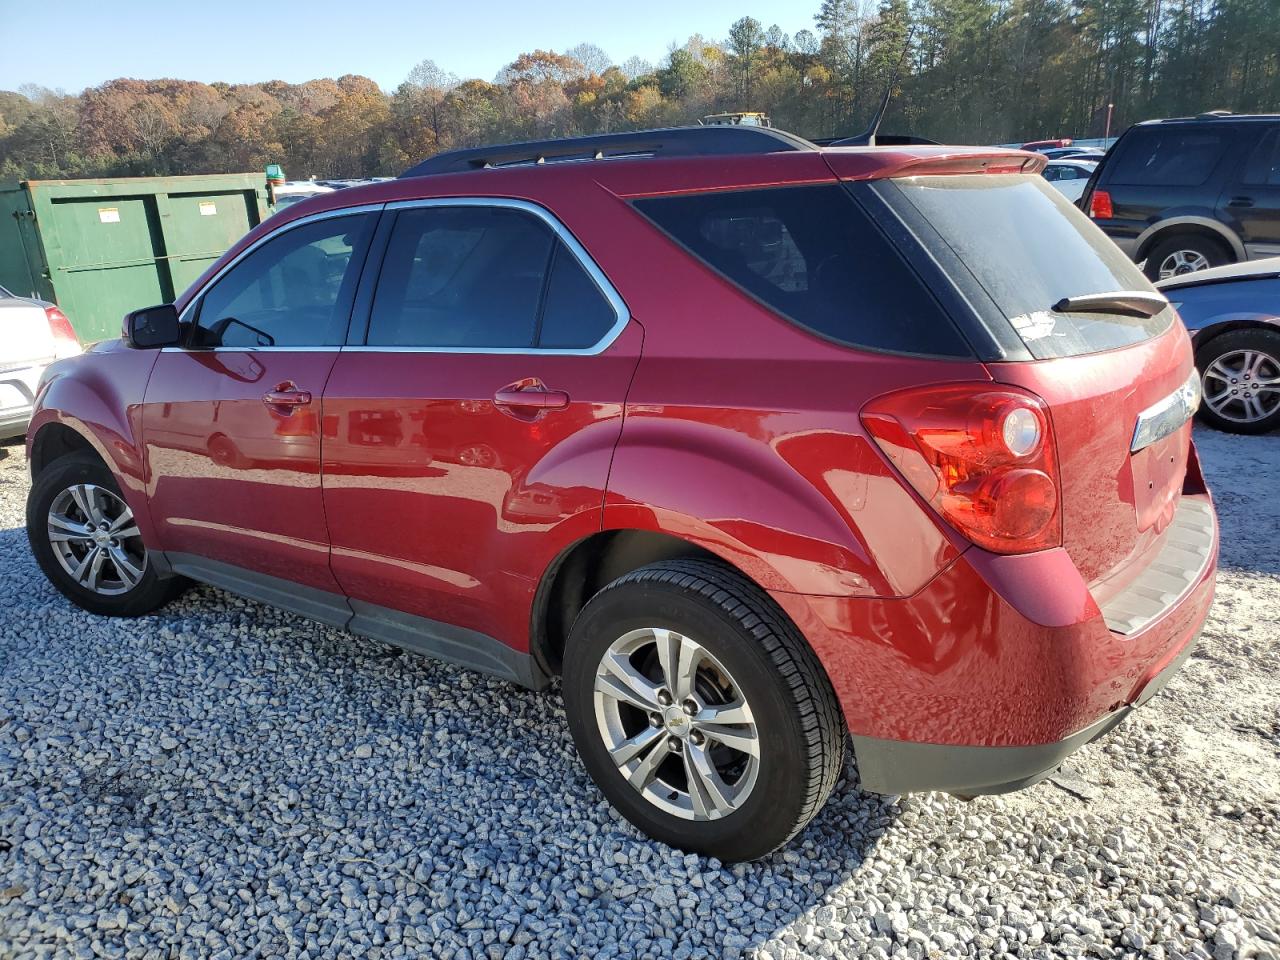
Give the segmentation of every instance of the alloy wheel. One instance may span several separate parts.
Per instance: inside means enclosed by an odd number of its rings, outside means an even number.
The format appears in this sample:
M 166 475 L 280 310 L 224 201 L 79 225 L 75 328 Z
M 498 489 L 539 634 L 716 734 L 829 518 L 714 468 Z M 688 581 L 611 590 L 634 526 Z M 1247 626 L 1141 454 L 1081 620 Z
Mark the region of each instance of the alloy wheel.
M 140 533 L 130 509 L 119 496 L 102 486 L 86 483 L 69 486 L 56 496 L 50 506 L 47 521 L 48 538 L 54 554 L 64 571 L 80 586 L 102 596 L 115 596 L 129 592 L 139 583 L 146 569 L 147 557 Z
M 1173 276 L 1183 275 L 1207 269 L 1211 266 L 1209 259 L 1203 254 L 1195 250 L 1189 249 L 1175 251 L 1166 256 L 1159 266 L 1159 279 L 1166 279 Z
M 1225 353 L 1216 358 L 1205 368 L 1202 377 L 1204 403 L 1216 414 L 1226 420 L 1241 423 L 1253 423 L 1269 417 L 1280 408 L 1280 360 L 1265 352 L 1241 349 Z
M 719 661 L 694 640 L 671 629 L 648 627 L 628 632 L 610 644 L 597 668 L 594 689 L 595 714 L 600 734 L 612 760 L 629 784 L 654 806 L 681 818 L 699 821 L 720 819 L 743 806 L 759 775 L 760 743 L 752 712 L 737 683 Z

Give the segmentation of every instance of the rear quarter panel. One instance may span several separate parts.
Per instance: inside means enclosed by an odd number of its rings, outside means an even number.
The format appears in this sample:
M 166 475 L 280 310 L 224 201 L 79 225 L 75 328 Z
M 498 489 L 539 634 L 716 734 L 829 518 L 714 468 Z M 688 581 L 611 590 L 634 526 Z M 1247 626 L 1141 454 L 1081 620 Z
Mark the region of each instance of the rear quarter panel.
M 823 595 L 899 596 L 913 593 L 957 556 L 965 545 L 907 490 L 862 429 L 858 413 L 867 399 L 906 385 L 957 380 L 990 381 L 977 361 L 944 361 L 857 351 L 812 335 L 772 312 L 690 257 L 629 206 L 620 203 L 607 232 L 587 244 L 646 330 L 644 352 L 630 390 L 621 439 L 614 455 L 604 513 L 604 528 L 657 530 L 696 543 L 734 564 L 767 589 Z

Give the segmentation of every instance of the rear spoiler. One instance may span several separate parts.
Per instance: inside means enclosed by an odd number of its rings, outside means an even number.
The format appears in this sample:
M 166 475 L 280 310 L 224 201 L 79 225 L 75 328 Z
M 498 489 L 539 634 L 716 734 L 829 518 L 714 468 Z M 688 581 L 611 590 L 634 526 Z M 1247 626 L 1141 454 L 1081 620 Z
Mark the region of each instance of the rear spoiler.
M 823 154 L 834 173 L 842 179 L 903 178 L 921 176 L 978 174 L 1038 174 L 1043 170 L 1047 161 L 1042 155 L 1020 151 L 983 148 L 940 147 L 922 156 L 919 152 L 903 153 L 900 164 L 886 166 L 884 155 L 872 158 L 866 151 L 825 148 Z

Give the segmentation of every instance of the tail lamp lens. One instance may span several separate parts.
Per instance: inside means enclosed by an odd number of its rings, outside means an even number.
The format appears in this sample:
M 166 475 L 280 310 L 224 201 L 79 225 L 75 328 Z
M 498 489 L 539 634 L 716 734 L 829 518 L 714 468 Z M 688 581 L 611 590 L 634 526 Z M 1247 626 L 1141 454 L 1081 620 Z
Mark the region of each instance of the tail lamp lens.
M 1107 191 L 1101 190 L 1095 190 L 1091 196 L 1090 203 L 1090 216 L 1095 219 L 1111 219 L 1114 215 L 1112 199 Z
M 912 486 L 946 521 L 979 547 L 1000 553 L 1022 553 L 1061 545 L 1061 524 L 1057 464 L 1051 441 L 1048 412 L 1042 400 L 1029 393 L 985 384 L 961 384 L 896 392 L 874 400 L 862 410 L 862 422 L 885 454 Z
M 55 346 L 55 358 L 60 359 L 80 354 L 82 350 L 80 342 L 71 323 L 64 313 L 56 305 L 44 308 Z

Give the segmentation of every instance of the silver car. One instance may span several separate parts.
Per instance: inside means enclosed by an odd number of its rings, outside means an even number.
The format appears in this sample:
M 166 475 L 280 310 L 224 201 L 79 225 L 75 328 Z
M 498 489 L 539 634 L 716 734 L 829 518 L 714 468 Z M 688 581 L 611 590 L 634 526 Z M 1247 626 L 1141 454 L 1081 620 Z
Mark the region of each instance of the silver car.
M 55 360 L 81 353 L 81 345 L 68 319 L 57 306 L 40 300 L 19 297 L 0 286 L 0 441 L 25 434 L 31 415 L 39 381 L 46 367 Z

